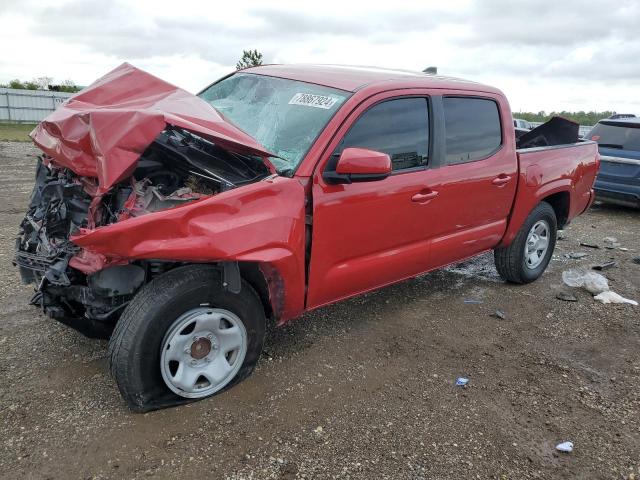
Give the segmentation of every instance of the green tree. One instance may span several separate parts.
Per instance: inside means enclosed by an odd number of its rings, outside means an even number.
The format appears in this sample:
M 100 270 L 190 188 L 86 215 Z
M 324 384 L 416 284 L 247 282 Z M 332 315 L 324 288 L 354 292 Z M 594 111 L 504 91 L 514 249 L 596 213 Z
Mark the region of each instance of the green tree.
M 81 87 L 77 86 L 72 80 L 68 79 L 69 80 L 65 80 L 58 85 L 54 86 L 54 90 L 61 92 L 75 93 L 81 90 Z M 50 85 L 50 89 L 52 89 L 51 87 Z
M 41 88 L 40 84 L 38 83 L 34 80 L 30 81 L 27 81 L 23 82 L 23 87 L 24 89 L 33 90 L 44 90 L 44 88 Z
M 256 50 L 243 50 L 243 54 L 240 60 L 236 65 L 236 69 L 239 70 L 250 67 L 262 65 L 262 61 L 263 55 Z
M 13 79 L 15 80 L 11 80 L 8 85 L 9 88 L 18 89 L 24 89 L 25 87 L 23 83 L 18 79 Z

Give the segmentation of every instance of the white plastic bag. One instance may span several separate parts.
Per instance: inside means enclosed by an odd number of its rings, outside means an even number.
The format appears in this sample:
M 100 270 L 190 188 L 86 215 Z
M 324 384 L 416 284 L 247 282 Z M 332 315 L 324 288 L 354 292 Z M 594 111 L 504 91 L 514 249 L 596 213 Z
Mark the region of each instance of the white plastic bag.
M 637 306 L 639 302 L 629 299 L 625 298 L 618 294 L 612 291 L 605 291 L 595 296 L 594 299 L 604 304 L 613 303 L 622 303 L 629 304 Z
M 562 274 L 563 282 L 570 287 L 579 288 L 583 288 L 594 295 L 596 295 L 609 290 L 608 281 L 603 275 L 593 272 L 580 269 L 572 269 L 563 272 Z
M 568 453 L 572 452 L 574 446 L 573 442 L 567 441 L 566 442 L 558 443 L 560 444 L 556 445 L 556 450 L 563 452 Z

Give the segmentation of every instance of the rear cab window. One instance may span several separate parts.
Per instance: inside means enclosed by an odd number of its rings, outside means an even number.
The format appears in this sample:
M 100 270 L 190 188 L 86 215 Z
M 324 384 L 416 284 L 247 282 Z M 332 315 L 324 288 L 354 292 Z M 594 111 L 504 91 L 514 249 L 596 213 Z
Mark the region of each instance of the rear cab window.
M 412 97 L 386 100 L 374 105 L 367 110 L 356 120 L 333 153 L 328 169 L 332 171 L 339 156 L 345 148 L 355 147 L 364 148 L 388 154 L 391 159 L 393 171 L 399 171 L 426 166 L 428 161 L 429 141 L 429 121 L 428 100 L 424 97 Z
M 445 139 L 446 163 L 450 165 L 464 163 L 484 159 L 495 153 L 502 146 L 502 130 L 498 106 L 494 100 L 472 97 L 444 97 L 443 101 L 445 125 Z

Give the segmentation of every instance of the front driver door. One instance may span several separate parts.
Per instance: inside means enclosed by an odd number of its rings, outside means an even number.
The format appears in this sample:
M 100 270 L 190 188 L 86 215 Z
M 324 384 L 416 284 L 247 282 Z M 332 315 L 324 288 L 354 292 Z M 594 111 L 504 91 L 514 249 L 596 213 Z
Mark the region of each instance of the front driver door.
M 427 270 L 429 262 L 429 218 L 437 204 L 437 194 L 431 191 L 427 181 L 429 158 L 429 101 L 424 95 L 390 99 L 380 95 L 360 105 L 338 131 L 314 175 L 312 190 L 313 200 L 313 229 L 307 307 L 312 308 L 400 280 Z M 334 185 L 324 182 L 323 171 L 332 171 L 342 150 L 348 147 L 360 147 L 387 153 L 391 157 L 393 174 L 381 181 Z

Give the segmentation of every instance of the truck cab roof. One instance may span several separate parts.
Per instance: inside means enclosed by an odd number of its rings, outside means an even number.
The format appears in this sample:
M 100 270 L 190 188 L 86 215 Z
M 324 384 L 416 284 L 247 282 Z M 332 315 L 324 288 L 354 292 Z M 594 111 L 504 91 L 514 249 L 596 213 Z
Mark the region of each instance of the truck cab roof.
M 499 90 L 493 87 L 470 81 L 452 77 L 441 76 L 415 71 L 364 66 L 301 64 L 272 64 L 246 68 L 242 72 L 276 77 L 316 84 L 351 92 L 356 92 L 367 87 L 373 90 L 386 90 L 398 88 L 430 88 L 481 91 L 502 94 Z

